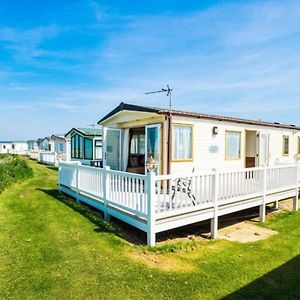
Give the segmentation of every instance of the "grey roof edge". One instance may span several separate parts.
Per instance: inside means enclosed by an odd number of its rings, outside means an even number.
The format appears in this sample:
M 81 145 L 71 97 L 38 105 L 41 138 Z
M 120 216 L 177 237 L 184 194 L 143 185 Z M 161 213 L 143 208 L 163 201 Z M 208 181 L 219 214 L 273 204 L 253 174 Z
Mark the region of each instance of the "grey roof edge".
M 117 107 L 110 112 L 97 122 L 98 126 L 99 125 L 104 121 L 117 113 L 124 110 L 133 111 L 148 112 L 159 113 L 160 109 L 158 108 L 154 108 L 143 106 L 142 106 L 121 102 Z
M 56 134 L 52 134 L 50 138 L 50 139 L 55 138 L 62 139 L 60 140 L 65 140 L 65 135 L 64 134 L 60 135 Z
M 101 131 L 101 134 L 87 134 L 86 132 L 82 131 L 83 128 L 78 127 L 74 127 L 68 131 L 65 135 L 66 138 L 72 131 L 75 131 L 83 135 L 84 136 L 94 137 L 97 136 L 102 136 L 102 131 L 100 128 L 99 131 Z
M 300 126 L 283 124 L 275 122 L 274 123 L 265 121 L 254 120 L 234 117 L 215 115 L 182 111 L 178 110 L 172 110 L 160 108 L 151 107 L 129 104 L 122 102 L 118 106 L 109 113 L 102 118 L 98 123 L 99 124 L 111 117 L 118 112 L 126 110 L 130 111 L 151 112 L 158 114 L 170 115 L 170 111 L 172 115 L 190 117 L 200 119 L 208 119 L 217 121 L 221 121 L 252 125 L 264 126 L 268 127 L 281 128 L 289 129 L 300 130 Z

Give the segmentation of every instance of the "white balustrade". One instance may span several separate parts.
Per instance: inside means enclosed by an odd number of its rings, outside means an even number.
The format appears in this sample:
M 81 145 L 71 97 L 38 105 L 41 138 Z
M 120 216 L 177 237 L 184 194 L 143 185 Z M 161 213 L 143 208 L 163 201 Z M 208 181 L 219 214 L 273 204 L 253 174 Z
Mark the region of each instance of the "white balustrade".
M 219 207 L 229 205 L 240 205 L 245 200 L 257 199 L 253 206 L 261 205 L 261 210 L 265 211 L 268 197 L 274 196 L 274 194 L 287 192 L 296 194 L 299 188 L 300 170 L 299 165 L 290 165 L 229 170 L 214 170 L 207 172 L 196 172 L 180 175 L 158 175 L 152 174 L 142 175 L 87 166 L 83 166 L 78 163 L 70 163 L 60 162 L 59 167 L 59 185 L 67 188 L 74 189 L 76 193 L 92 197 L 103 204 L 105 215 L 113 208 L 117 210 L 116 216 L 124 221 L 144 230 L 148 235 L 148 243 L 152 245 L 155 241 L 156 221 L 179 216 L 191 213 L 198 214 L 208 209 L 213 211 L 212 223 L 214 227 L 213 234 L 215 238 L 217 231 L 217 224 Z M 133 220 L 141 217 L 147 225 L 142 225 Z

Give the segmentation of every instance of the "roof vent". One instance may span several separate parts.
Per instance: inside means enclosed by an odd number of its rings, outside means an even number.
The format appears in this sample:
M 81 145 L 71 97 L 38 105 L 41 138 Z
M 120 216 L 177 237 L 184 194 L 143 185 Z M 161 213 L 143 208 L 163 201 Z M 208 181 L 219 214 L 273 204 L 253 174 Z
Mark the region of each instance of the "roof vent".
M 290 124 L 291 127 L 296 127 L 296 125 L 294 124 Z
M 274 122 L 274 124 L 279 125 L 281 124 L 278 122 Z

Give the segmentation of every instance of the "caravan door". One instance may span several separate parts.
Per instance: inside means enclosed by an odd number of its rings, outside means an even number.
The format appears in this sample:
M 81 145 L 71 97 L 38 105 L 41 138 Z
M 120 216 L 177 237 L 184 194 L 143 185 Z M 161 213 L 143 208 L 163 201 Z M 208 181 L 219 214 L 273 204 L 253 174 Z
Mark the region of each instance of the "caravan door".
M 156 174 L 160 174 L 161 156 L 161 125 L 159 124 L 152 124 L 154 125 L 149 125 L 145 127 L 145 142 L 146 140 L 145 147 L 145 174 L 147 171 L 147 162 L 150 160 L 154 161 L 155 165 L 156 165 L 155 172 Z
M 121 162 L 121 129 L 108 128 L 106 129 L 105 130 L 105 135 L 104 139 L 105 147 L 104 146 L 105 151 L 104 155 L 105 161 L 104 165 L 109 167 L 113 170 L 120 170 Z
M 258 143 L 259 147 L 258 152 L 259 166 L 261 167 L 266 165 L 267 167 L 269 164 L 269 152 L 270 136 L 269 134 L 264 132 L 260 132 L 258 135 Z

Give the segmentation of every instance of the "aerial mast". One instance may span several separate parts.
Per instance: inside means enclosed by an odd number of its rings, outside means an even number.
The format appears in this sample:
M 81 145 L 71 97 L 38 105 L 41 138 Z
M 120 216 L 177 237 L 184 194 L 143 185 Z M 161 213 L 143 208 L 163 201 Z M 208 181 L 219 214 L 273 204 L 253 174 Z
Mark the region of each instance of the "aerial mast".
M 172 93 L 173 89 L 170 88 L 168 84 L 167 87 L 168 88 L 163 88 L 160 90 L 145 93 L 146 95 L 150 94 L 161 93 L 166 93 L 167 97 L 169 97 L 169 107 L 168 126 L 168 153 L 167 160 L 168 158 L 167 167 L 167 173 L 170 174 L 171 174 L 171 162 L 172 144 Z

